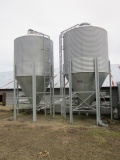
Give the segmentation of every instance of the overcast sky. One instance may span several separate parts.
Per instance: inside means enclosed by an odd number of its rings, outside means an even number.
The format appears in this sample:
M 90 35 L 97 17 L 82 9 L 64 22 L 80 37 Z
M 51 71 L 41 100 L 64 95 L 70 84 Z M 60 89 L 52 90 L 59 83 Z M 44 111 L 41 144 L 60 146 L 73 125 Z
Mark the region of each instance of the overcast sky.
M 59 68 L 59 36 L 60 32 L 74 25 L 79 23 L 86 22 L 91 23 L 91 25 L 101 27 L 107 30 L 108 36 L 109 58 L 112 64 L 120 64 L 120 0 L 0 0 L 0 58 L 0 72 L 7 71 L 12 71 L 13 69 L 14 42 L 14 39 L 18 37 L 26 34 L 28 29 L 33 29 L 40 32 L 44 33 L 50 36 L 54 43 L 54 48 L 55 68 Z

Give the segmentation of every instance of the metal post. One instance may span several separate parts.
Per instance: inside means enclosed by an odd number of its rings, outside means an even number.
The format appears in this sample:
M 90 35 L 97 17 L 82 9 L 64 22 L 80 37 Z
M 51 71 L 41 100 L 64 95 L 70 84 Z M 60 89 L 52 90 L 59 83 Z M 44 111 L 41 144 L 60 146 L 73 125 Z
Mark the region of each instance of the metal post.
M 53 110 L 53 119 L 55 116 L 55 110 L 54 97 L 54 73 L 53 69 L 54 69 L 52 65 L 52 98 Z
M 18 81 L 17 84 L 17 116 L 19 113 L 19 90 Z
M 53 92 L 52 96 L 53 96 L 52 100 L 53 108 L 53 119 L 55 116 L 55 110 L 54 97 L 54 80 L 53 83 Z
M 63 87 L 62 85 L 61 94 L 61 100 L 62 98 L 61 105 L 61 115 L 63 115 L 63 105 L 64 101 L 63 94 Z M 63 82 L 62 81 L 62 83 L 63 83 Z
M 16 75 L 16 68 L 14 64 L 14 119 L 16 122 L 16 83 L 15 85 L 16 79 L 15 81 Z
M 111 71 L 110 60 L 109 63 L 109 77 L 110 89 L 110 104 L 111 116 L 111 120 L 113 120 L 113 114 L 112 101 L 112 93 L 111 80 Z
M 99 78 L 98 65 L 98 61 L 96 57 L 95 59 L 95 79 L 96 93 L 96 111 L 97 121 L 97 125 L 99 125 L 100 119 L 100 99 L 99 86 Z
M 52 93 L 51 95 L 52 89 L 52 78 L 50 78 L 50 115 L 52 115 Z
M 52 71 L 52 65 L 50 65 L 50 115 L 52 115 L 52 93 L 51 95 L 52 89 L 52 78 L 53 80 Z
M 36 110 L 36 79 L 35 68 L 35 64 L 33 61 L 33 70 L 32 83 L 32 87 L 33 101 L 33 122 L 37 121 Z
M 64 110 L 64 118 L 66 118 L 66 105 L 65 92 L 65 68 L 64 67 L 65 67 L 63 63 L 63 95 L 64 97 L 63 96 L 64 104 L 63 102 Z
M 72 80 L 71 67 L 71 60 L 69 60 L 69 105 L 70 109 L 69 107 L 70 111 L 70 124 L 74 123 L 73 122 L 73 117 L 72 104 Z

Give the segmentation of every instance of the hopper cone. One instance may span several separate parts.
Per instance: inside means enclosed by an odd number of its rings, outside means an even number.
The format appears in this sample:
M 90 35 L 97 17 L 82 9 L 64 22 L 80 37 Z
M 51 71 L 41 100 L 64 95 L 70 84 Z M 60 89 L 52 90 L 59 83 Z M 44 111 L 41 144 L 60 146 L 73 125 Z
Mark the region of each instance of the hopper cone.
M 32 76 L 20 76 L 15 78 L 17 79 L 17 80 L 19 84 L 26 96 L 27 98 L 28 96 L 28 99 L 31 104 L 33 103 L 32 96 Z M 44 92 L 44 76 L 36 76 L 36 92 Z M 43 93 L 38 94 L 40 95 L 36 95 L 36 104 L 38 105 L 43 95 Z M 48 82 L 46 88 L 47 88 L 49 84 Z M 49 79 L 48 77 L 48 81 L 49 83 Z
M 78 93 L 77 94 L 80 98 L 82 102 L 85 101 L 83 104 L 83 106 L 88 106 L 88 104 L 91 105 L 95 98 L 95 93 L 94 94 L 90 93 L 87 93 L 87 92 L 87 91 L 91 91 L 95 92 L 95 74 L 94 72 L 81 72 L 77 73 L 72 73 L 72 87 L 74 92 L 80 92 L 85 91 L 86 93 Z M 102 85 L 107 75 L 107 73 L 103 72 L 104 73 L 99 73 L 99 87 L 101 88 Z M 68 79 L 68 75 L 66 75 L 67 80 Z M 92 95 L 92 96 L 89 95 L 93 94 Z

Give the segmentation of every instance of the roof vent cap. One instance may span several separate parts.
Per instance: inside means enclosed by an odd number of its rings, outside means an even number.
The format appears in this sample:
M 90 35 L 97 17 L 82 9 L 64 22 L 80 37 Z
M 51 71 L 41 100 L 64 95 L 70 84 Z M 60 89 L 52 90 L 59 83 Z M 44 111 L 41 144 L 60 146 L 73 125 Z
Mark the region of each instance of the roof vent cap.
M 90 23 L 84 22 L 79 25 L 81 26 L 90 26 Z

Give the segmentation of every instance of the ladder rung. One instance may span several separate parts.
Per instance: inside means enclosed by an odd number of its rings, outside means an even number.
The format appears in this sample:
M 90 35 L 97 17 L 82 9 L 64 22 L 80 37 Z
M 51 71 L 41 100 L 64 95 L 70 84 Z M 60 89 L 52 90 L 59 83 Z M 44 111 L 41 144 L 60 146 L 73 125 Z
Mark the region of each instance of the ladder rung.
M 43 93 L 45 92 L 36 92 L 39 94 L 39 93 Z M 49 93 L 50 92 L 46 92 L 45 93 Z
M 49 65 L 49 62 L 43 62 L 46 63 Z
M 49 53 L 51 51 L 49 50 L 44 50 L 44 53 L 47 53 L 45 52 Z
M 52 73 L 49 71 L 44 73 L 46 74 L 50 73 L 48 74 Z
M 47 56 L 43 59 L 45 60 L 46 59 L 51 59 L 49 58 L 51 57 Z
M 50 60 L 50 58 L 51 57 L 47 56 L 45 57 L 44 58 L 44 62 L 46 60 Z
M 44 59 L 46 58 L 47 59 L 51 57 L 49 56 L 45 56 Z M 46 55 L 48 55 L 47 53 Z

